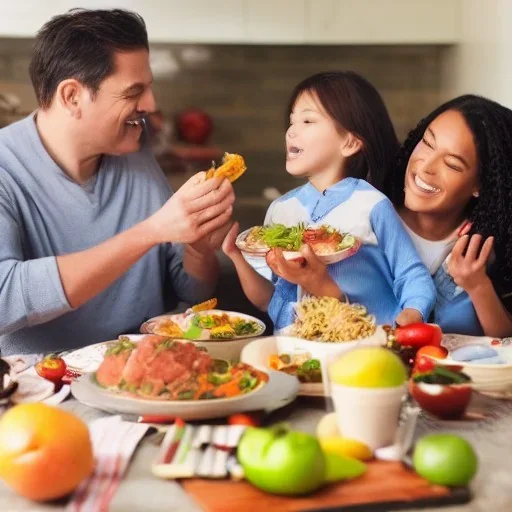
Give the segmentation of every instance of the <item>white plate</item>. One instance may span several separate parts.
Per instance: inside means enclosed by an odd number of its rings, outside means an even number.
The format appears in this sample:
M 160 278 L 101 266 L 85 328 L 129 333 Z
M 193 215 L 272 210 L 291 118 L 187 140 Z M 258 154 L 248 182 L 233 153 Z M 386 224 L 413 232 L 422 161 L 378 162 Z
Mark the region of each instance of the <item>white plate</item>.
M 343 260 L 355 254 L 359 249 L 361 245 L 361 241 L 357 238 L 355 238 L 355 242 L 353 246 L 334 253 L 323 255 L 317 254 L 320 260 L 327 264 L 332 264 Z M 236 244 L 239 249 L 246 254 L 253 257 L 265 257 L 266 253 L 271 249 L 267 248 L 252 249 L 247 247 L 245 240 L 249 233 L 254 228 L 250 228 L 237 235 Z M 292 260 L 302 258 L 302 254 L 298 251 L 283 251 L 283 255 L 285 259 Z
M 237 317 L 257 323 L 259 328 L 256 332 L 242 336 L 235 336 L 235 338 L 226 340 L 217 340 L 208 338 L 194 340 L 186 339 L 200 346 L 205 347 L 213 358 L 219 358 L 234 361 L 239 360 L 241 349 L 253 338 L 259 336 L 265 331 L 266 325 L 261 320 L 246 314 L 215 309 L 213 310 L 202 311 L 198 313 L 186 313 L 170 315 L 162 315 L 152 318 L 141 325 L 140 331 L 143 333 L 152 333 L 152 324 L 157 321 L 163 319 L 169 319 L 176 323 L 185 331 L 189 328 L 192 319 L 195 314 L 205 315 L 212 314 L 220 315 L 225 313 L 231 316 Z M 204 335 L 208 336 L 207 331 Z
M 278 353 L 277 346 L 277 341 L 280 336 L 269 336 L 253 341 L 244 347 L 241 354 L 241 362 L 248 364 L 258 369 L 269 372 L 268 360 L 271 355 Z M 324 396 L 324 388 L 322 383 L 301 383 L 296 379 L 299 384 L 298 394 L 306 396 Z
M 86 405 L 110 412 L 140 415 L 162 415 L 181 418 L 185 420 L 197 420 L 228 416 L 235 413 L 247 411 L 262 410 L 270 411 L 284 406 L 290 403 L 295 399 L 299 387 L 297 379 L 293 377 L 280 372 L 266 371 L 269 375 L 269 381 L 255 391 L 235 398 L 188 401 L 161 401 L 135 398 L 123 396 L 106 390 L 96 384 L 92 374 L 85 374 L 71 384 L 71 392 L 75 398 Z
M 463 368 L 463 372 L 470 376 L 473 382 L 473 387 L 482 393 L 494 396 L 509 398 L 512 393 L 512 362 L 508 364 L 478 364 L 470 362 L 466 362 L 456 361 L 450 358 L 448 353 L 447 359 L 440 359 L 434 358 L 439 365 L 455 365 Z M 442 344 L 449 352 L 466 345 L 488 345 L 500 352 L 500 346 L 494 346 L 490 343 L 497 338 L 487 337 L 479 337 L 463 335 L 447 334 L 443 338 Z M 512 355 L 511 339 L 502 339 L 502 347 L 506 347 L 507 359 Z

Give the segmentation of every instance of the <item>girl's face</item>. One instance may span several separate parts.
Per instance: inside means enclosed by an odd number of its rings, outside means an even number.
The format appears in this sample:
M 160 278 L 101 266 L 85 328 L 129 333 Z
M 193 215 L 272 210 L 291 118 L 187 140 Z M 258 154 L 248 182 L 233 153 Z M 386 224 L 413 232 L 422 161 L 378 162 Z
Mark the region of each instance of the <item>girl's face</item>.
M 479 188 L 478 171 L 478 157 L 472 133 L 460 111 L 450 110 L 441 114 L 431 122 L 410 157 L 405 176 L 405 205 L 409 210 L 420 213 L 451 214 L 462 214 L 470 199 L 477 196 Z
M 286 169 L 289 174 L 299 177 L 314 176 L 325 172 L 338 173 L 342 168 L 344 158 L 343 148 L 347 135 L 341 134 L 335 122 L 326 112 L 315 94 L 308 92 L 304 92 L 296 99 L 290 118 L 290 124 L 285 136 L 286 148 Z

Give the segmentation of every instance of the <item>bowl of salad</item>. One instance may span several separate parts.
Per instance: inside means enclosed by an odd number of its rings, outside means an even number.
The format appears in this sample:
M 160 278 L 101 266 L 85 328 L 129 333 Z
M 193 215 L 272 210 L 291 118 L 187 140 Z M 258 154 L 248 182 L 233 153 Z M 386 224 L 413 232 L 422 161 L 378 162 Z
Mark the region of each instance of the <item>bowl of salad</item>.
M 241 313 L 216 309 L 197 311 L 191 309 L 183 313 L 162 315 L 153 318 L 143 323 L 140 328 L 140 332 L 146 334 L 155 334 L 178 340 L 192 341 L 198 346 L 205 348 L 213 358 L 224 359 L 238 362 L 242 348 L 253 338 L 262 335 L 266 328 L 265 323 L 254 317 Z
M 336 263 L 351 256 L 357 252 L 361 244 L 359 239 L 348 233 L 342 233 L 330 225 L 310 226 L 302 223 L 292 226 L 286 226 L 282 224 L 274 224 L 263 226 L 255 226 L 239 234 L 236 241 L 237 247 L 243 252 L 253 257 L 264 257 L 268 251 L 274 248 L 279 248 L 283 250 L 283 256 L 290 260 L 297 259 L 302 257 L 300 250 L 304 244 L 309 245 L 318 257 L 326 264 Z

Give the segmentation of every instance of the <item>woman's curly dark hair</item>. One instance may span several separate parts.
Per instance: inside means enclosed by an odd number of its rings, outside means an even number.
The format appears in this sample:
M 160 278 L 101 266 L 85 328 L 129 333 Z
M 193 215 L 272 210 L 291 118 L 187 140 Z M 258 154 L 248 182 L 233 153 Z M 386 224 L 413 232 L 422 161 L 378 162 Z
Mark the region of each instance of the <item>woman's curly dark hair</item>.
M 443 104 L 422 120 L 409 134 L 399 151 L 396 165 L 387 182 L 385 191 L 397 209 L 404 205 L 404 185 L 406 171 L 410 156 L 431 122 L 445 111 L 454 110 L 461 113 L 473 135 L 478 157 L 480 189 L 478 199 L 472 199 L 467 206 L 467 217 L 472 223 L 471 233 L 479 233 L 485 238 L 494 236 L 495 261 L 490 271 L 491 277 L 500 294 L 511 291 L 512 285 L 512 111 L 493 101 L 476 95 L 463 95 Z

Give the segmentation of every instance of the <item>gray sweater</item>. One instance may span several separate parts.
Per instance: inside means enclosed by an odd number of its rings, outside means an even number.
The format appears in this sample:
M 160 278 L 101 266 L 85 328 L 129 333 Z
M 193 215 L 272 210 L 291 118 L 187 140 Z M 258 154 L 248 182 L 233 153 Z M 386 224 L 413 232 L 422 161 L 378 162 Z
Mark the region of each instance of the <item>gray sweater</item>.
M 211 287 L 198 282 L 186 274 L 182 267 L 182 246 L 166 244 L 153 248 L 107 289 L 78 309 L 71 308 L 64 293 L 55 256 L 81 251 L 96 245 L 127 229 L 151 215 L 164 204 L 172 192 L 162 172 L 150 152 L 146 150 L 123 156 L 104 156 L 97 174 L 87 186 L 81 186 L 69 178 L 56 164 L 44 149 L 32 115 L 0 131 L 0 347 L 3 355 L 18 353 L 39 353 L 67 349 L 116 338 L 119 334 L 136 332 L 143 321 L 175 306 L 178 300 L 191 303 L 205 299 L 212 293 Z

